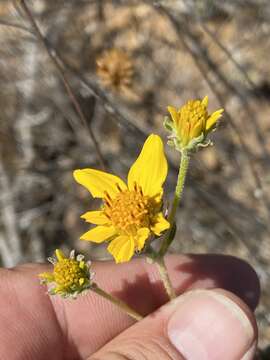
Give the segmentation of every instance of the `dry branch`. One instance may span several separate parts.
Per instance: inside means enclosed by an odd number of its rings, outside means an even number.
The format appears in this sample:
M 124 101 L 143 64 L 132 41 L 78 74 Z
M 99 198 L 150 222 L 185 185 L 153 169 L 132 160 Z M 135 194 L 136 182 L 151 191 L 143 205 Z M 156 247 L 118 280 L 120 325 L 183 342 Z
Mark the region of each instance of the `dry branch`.
M 102 168 L 105 169 L 106 167 L 104 158 L 101 151 L 100 146 L 93 131 L 91 126 L 88 124 L 87 120 L 73 91 L 71 87 L 64 71 L 62 68 L 60 63 L 58 62 L 56 50 L 52 52 L 46 41 L 45 37 L 42 34 L 28 6 L 24 0 L 20 0 L 20 3 L 32 26 L 35 32 L 37 37 L 41 43 L 44 47 L 49 57 L 56 67 L 60 75 L 70 100 L 74 107 L 82 123 L 85 127 L 89 134 L 93 142 L 94 147 L 99 161 Z

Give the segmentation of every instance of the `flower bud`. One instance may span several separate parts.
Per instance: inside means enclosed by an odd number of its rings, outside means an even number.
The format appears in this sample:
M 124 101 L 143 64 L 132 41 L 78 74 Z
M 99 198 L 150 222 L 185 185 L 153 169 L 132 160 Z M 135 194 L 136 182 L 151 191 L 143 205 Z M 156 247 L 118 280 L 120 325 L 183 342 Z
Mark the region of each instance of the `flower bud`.
M 71 251 L 69 258 L 65 257 L 62 251 L 57 249 L 55 252 L 57 258 L 49 258 L 48 260 L 54 265 L 53 272 L 46 272 L 38 275 L 42 284 L 47 284 L 49 288 L 49 294 L 54 295 L 58 294 L 64 297 L 71 297 L 76 298 L 77 295 L 90 288 L 92 284 L 93 274 L 90 270 L 91 262 L 84 262 L 84 255 L 77 255 L 75 258 L 75 252 Z
M 207 140 L 207 135 L 216 128 L 217 121 L 221 116 L 223 112 L 223 109 L 219 109 L 211 114 L 208 113 L 208 98 L 207 96 L 202 100 L 190 100 L 178 110 L 170 105 L 168 108 L 171 118 L 165 118 L 164 127 L 171 132 L 169 144 L 175 147 L 179 151 L 190 151 L 195 150 L 200 146 L 206 146 L 211 142 Z

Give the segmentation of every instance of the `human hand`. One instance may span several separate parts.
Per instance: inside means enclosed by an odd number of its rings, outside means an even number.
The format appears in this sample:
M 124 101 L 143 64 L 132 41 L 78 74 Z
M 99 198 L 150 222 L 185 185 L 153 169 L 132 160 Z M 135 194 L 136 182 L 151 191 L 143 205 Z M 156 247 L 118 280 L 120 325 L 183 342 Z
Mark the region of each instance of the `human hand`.
M 65 300 L 57 296 L 49 297 L 38 283 L 37 274 L 48 270 L 48 266 L 29 264 L 12 269 L 0 269 L 0 360 L 73 360 L 77 359 L 100 360 L 144 359 L 155 360 L 179 359 L 196 360 L 253 360 L 257 339 L 257 327 L 252 311 L 256 307 L 259 297 L 259 283 L 256 275 L 249 265 L 233 257 L 213 255 L 181 256 L 167 256 L 167 263 L 171 279 L 177 293 L 186 293 L 166 305 L 167 298 L 155 266 L 147 264 L 142 258 L 117 266 L 111 262 L 98 262 L 93 264 L 93 268 L 96 273 L 95 279 L 104 289 L 125 301 L 140 313 L 149 316 L 137 323 L 112 304 L 90 291 L 74 300 Z

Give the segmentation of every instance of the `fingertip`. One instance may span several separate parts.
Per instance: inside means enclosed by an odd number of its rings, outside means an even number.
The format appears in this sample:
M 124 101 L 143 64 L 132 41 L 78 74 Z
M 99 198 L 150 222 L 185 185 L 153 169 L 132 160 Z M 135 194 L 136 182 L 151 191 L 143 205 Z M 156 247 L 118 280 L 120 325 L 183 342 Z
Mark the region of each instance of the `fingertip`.
M 255 352 L 254 344 L 256 344 L 257 338 L 257 328 L 254 316 L 246 304 L 240 299 L 233 294 L 224 290 L 193 290 L 178 298 L 174 304 L 175 310 L 170 316 L 168 322 L 168 338 L 184 358 L 206 360 L 211 358 L 211 360 L 228 359 L 251 359 L 251 355 Z

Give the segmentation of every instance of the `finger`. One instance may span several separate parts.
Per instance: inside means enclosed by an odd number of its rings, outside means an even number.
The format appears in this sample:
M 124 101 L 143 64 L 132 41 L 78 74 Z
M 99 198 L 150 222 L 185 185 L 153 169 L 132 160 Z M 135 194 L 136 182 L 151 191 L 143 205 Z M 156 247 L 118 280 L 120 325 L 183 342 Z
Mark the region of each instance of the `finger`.
M 23 304 L 24 313 L 29 313 L 27 318 L 35 319 L 40 316 L 43 323 L 45 319 L 53 319 L 45 314 L 52 312 L 56 314 L 62 332 L 67 339 L 65 345 L 72 344 L 72 351 L 78 351 L 83 358 L 92 353 L 132 324 L 133 320 L 107 301 L 90 292 L 85 296 L 79 297 L 76 301 L 66 300 L 56 297 L 49 298 L 45 293 L 45 289 L 39 286 L 36 275 L 46 270 L 43 265 L 28 265 L 12 271 L 8 281 L 9 285 L 3 287 L 2 293 L 7 292 L 3 289 L 12 287 L 17 297 Z M 167 262 L 171 278 L 177 293 L 181 293 L 191 288 L 206 288 L 221 287 L 234 292 L 251 306 L 255 306 L 258 300 L 259 292 L 259 285 L 257 277 L 253 269 L 246 263 L 236 258 L 224 256 L 180 256 L 176 255 L 168 257 Z M 144 258 L 121 265 L 116 265 L 112 262 L 98 263 L 93 264 L 96 275 L 95 280 L 102 288 L 125 301 L 139 312 L 143 314 L 149 314 L 167 301 L 167 297 L 160 279 L 155 265 L 146 264 Z M 31 327 L 28 320 L 27 332 L 31 334 Z M 45 325 L 42 326 L 45 332 L 42 336 L 48 337 Z M 36 323 L 32 326 L 35 330 Z M 27 335 L 30 340 L 31 335 Z
M 252 360 L 256 349 L 257 337 L 257 328 L 255 319 L 251 311 L 241 300 L 231 293 L 223 290 L 195 290 L 184 294 L 141 321 L 132 326 L 110 342 L 93 355 L 87 359 L 92 360 L 120 360 L 125 359 L 148 360 L 166 360 L 177 359 L 182 360 L 186 359 L 191 360 L 233 360 L 237 359 Z
M 220 287 L 233 292 L 249 303 L 254 305 L 258 299 L 259 289 L 257 276 L 250 266 L 236 258 L 223 256 L 171 256 L 167 262 L 170 276 L 178 295 L 192 288 L 213 288 Z M 65 319 L 59 315 L 59 321 L 62 326 L 66 325 L 66 331 L 71 337 L 84 356 L 94 351 L 135 322 L 119 309 L 92 293 L 87 296 L 79 298 L 76 302 L 65 302 L 55 296 L 52 300 L 57 313 L 62 314 L 61 310 L 64 306 Z M 99 285 L 107 291 L 126 302 L 139 313 L 146 315 L 155 310 L 168 301 L 167 296 L 155 265 L 148 265 L 145 260 L 141 259 L 121 265 L 116 265 L 110 262 L 95 264 L 96 280 Z M 78 316 L 78 309 L 84 314 L 89 314 L 89 316 Z
M 40 290 L 36 276 L 37 271 L 41 269 L 41 266 L 33 266 L 22 267 L 12 270 L 4 269 L 0 269 L 0 359 L 19 360 L 19 359 L 36 360 L 48 359 L 53 360 L 58 360 L 63 359 L 64 343 L 63 334 L 48 296 L 44 296 L 44 292 Z

